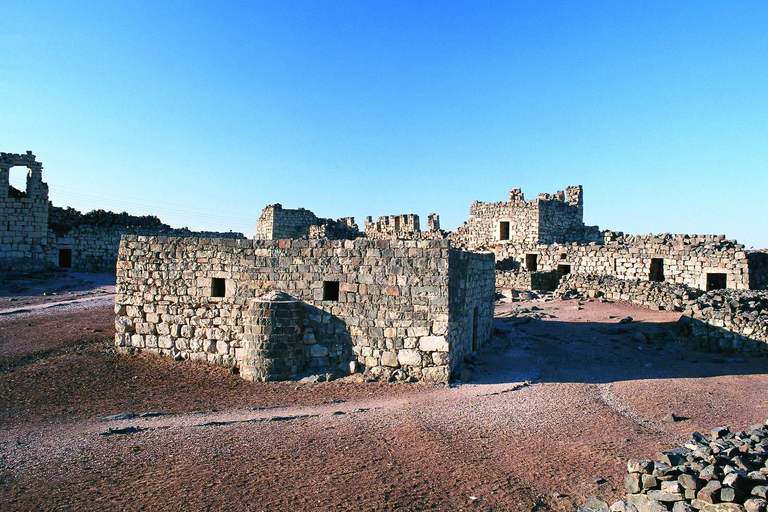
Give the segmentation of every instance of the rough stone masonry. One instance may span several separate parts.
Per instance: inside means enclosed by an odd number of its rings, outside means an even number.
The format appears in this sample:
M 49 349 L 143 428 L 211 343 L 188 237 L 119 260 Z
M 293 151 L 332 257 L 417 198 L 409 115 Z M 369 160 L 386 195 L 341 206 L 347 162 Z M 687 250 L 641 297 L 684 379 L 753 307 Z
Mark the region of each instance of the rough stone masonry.
M 454 250 L 448 240 L 342 240 L 284 239 L 275 241 L 123 236 L 117 265 L 116 324 L 116 345 L 125 352 L 142 351 L 185 359 L 201 360 L 238 368 L 247 377 L 269 380 L 290 377 L 307 368 L 363 369 L 373 377 L 445 382 L 467 354 L 479 348 L 490 336 L 493 316 L 494 284 L 494 255 Z M 281 315 L 290 320 L 289 329 L 272 321 Z M 270 304 L 269 292 L 283 293 Z

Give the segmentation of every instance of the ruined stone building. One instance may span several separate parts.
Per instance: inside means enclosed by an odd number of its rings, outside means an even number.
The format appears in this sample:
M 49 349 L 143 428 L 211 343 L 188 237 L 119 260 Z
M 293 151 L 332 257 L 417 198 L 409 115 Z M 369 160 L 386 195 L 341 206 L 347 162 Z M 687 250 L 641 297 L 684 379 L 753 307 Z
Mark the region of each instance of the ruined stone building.
M 195 233 L 186 229 L 174 229 L 151 216 L 138 217 L 102 211 L 95 211 L 84 215 L 71 208 L 64 209 L 53 206 L 48 199 L 48 185 L 42 181 L 42 165 L 29 150 L 26 154 L 0 153 L 0 270 L 25 270 L 47 267 L 69 268 L 82 271 L 114 271 L 120 237 L 124 234 L 141 234 L 145 235 L 162 234 L 180 236 L 194 234 L 198 236 L 244 238 L 241 233 Z M 10 171 L 15 167 L 12 172 L 26 172 L 26 190 L 18 190 L 10 185 Z
M 467 354 L 481 346 L 491 334 L 495 285 L 493 255 L 454 250 L 448 240 L 357 239 L 351 240 L 310 239 L 238 240 L 123 236 L 117 268 L 117 347 L 125 351 L 143 351 L 185 359 L 202 360 L 234 367 L 246 378 L 265 380 L 287 379 L 306 369 L 335 368 L 354 371 L 362 368 L 375 377 L 445 382 Z
M 553 195 L 541 194 L 535 199 L 526 201 L 520 189 L 512 189 L 506 202 L 488 203 L 476 202 L 471 205 L 469 222 L 450 237 L 459 245 L 469 250 L 489 250 L 495 254 L 497 267 L 497 286 L 502 289 L 555 289 L 561 275 L 571 274 L 611 276 L 627 280 L 665 282 L 705 290 L 728 288 L 741 290 L 766 288 L 766 254 L 762 252 L 746 252 L 744 246 L 721 235 L 662 235 L 630 236 L 585 225 L 583 221 L 583 194 L 581 185 Z
M 446 382 L 467 355 L 490 338 L 495 291 L 510 295 L 513 290 L 540 289 L 627 301 L 649 307 L 685 311 L 693 332 L 705 332 L 712 347 L 762 351 L 768 347 L 768 294 L 748 291 L 768 289 L 768 252 L 746 250 L 738 242 L 714 235 L 660 235 L 630 236 L 583 224 L 584 199 L 581 185 L 526 201 L 521 189 L 512 189 L 506 202 L 471 204 L 467 223 L 451 233 L 441 230 L 438 215 L 430 214 L 424 232 L 415 213 L 366 218 L 362 233 L 352 217 L 326 220 L 305 209 L 285 209 L 279 204 L 267 205 L 257 222 L 254 240 L 237 233 L 198 233 L 168 227 L 153 217 L 137 217 L 100 211 L 84 214 L 50 205 L 40 163 L 30 151 L 25 154 L 0 153 L 0 269 L 54 266 L 84 270 L 113 270 L 117 260 L 116 345 L 123 351 L 144 351 L 184 359 L 203 360 L 236 368 L 247 378 L 266 380 L 291 378 L 306 369 L 343 368 L 385 378 Z M 9 186 L 9 170 L 20 166 L 28 172 L 25 191 Z

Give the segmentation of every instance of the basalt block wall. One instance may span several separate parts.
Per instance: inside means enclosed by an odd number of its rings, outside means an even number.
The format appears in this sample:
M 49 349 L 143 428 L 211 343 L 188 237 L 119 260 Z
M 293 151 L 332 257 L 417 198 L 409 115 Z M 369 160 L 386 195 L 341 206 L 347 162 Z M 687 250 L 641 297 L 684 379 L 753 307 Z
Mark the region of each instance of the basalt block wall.
M 682 311 L 684 315 L 679 323 L 685 342 L 702 349 L 718 351 L 768 354 L 768 292 L 751 290 L 718 290 L 706 292 L 683 285 L 675 285 L 668 283 L 618 279 L 611 276 L 579 275 L 571 274 L 562 278 L 555 295 L 566 298 L 576 296 L 587 298 L 602 298 L 630 303 L 646 307 L 671 311 Z
M 500 268 L 517 268 L 530 271 L 536 270 L 587 275 L 610 275 L 623 279 L 646 281 L 651 280 L 683 285 L 704 290 L 715 288 L 750 289 L 750 264 L 743 246 L 719 236 L 660 235 L 656 236 L 625 236 L 600 244 L 498 244 L 493 247 Z M 717 279 L 726 285 L 718 286 Z
M 444 382 L 467 350 L 481 346 L 490 334 L 493 298 L 494 262 L 492 254 L 466 253 L 452 249 L 448 240 L 365 240 L 230 240 L 125 236 L 121 241 L 117 269 L 116 322 L 116 345 L 123 350 L 138 350 L 238 367 L 245 356 L 243 339 L 247 301 L 269 290 L 281 291 L 304 303 L 302 324 L 305 361 L 308 367 L 346 366 L 355 360 L 372 373 L 385 375 L 397 370 L 421 380 Z
M 539 194 L 538 199 L 526 200 L 520 188 L 511 189 L 508 202 L 486 203 L 476 201 L 471 205 L 466 242 L 470 249 L 481 247 L 491 247 L 499 242 L 508 241 L 512 243 L 541 244 L 594 241 L 600 236 L 597 227 L 585 226 L 583 220 L 583 192 L 581 186 L 573 186 L 554 194 Z

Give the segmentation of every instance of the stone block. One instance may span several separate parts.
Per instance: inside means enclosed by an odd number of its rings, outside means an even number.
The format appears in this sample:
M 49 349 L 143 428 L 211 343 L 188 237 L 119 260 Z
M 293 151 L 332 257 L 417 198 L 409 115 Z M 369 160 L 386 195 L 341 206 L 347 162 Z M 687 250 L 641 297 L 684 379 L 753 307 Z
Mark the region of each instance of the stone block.
M 389 351 L 382 353 L 381 360 L 381 365 L 388 367 L 396 368 L 400 366 L 398 359 L 398 355 L 394 352 Z
M 421 352 L 417 350 L 408 349 L 404 349 L 399 351 L 397 356 L 399 364 L 403 366 L 415 366 L 420 367 L 422 364 Z
M 449 350 L 448 342 L 445 336 L 424 336 L 419 339 L 419 348 L 421 351 L 430 352 L 438 351 L 439 352 L 448 352 Z
M 446 383 L 449 381 L 450 373 L 448 366 L 435 366 L 431 367 L 427 367 L 422 369 L 422 377 L 425 382 L 442 383 Z

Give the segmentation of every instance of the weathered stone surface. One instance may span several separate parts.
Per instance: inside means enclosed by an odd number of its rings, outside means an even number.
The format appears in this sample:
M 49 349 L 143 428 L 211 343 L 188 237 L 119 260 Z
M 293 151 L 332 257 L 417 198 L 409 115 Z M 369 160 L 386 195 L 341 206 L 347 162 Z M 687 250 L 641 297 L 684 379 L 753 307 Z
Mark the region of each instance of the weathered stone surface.
M 672 502 L 681 501 L 685 498 L 679 493 L 666 492 L 659 490 L 651 490 L 647 492 L 647 495 L 650 499 L 662 502 Z
M 388 367 L 394 368 L 399 367 L 398 357 L 395 352 L 384 352 L 382 355 L 382 365 Z
M 668 512 L 667 507 L 659 502 L 651 499 L 647 496 L 643 494 L 631 494 L 627 496 L 627 502 L 636 507 L 639 512 Z
M 449 367 L 445 366 L 438 367 L 428 367 L 423 369 L 422 372 L 423 380 L 427 382 L 442 383 L 446 383 L 449 381 L 450 373 Z
M 445 336 L 426 336 L 419 339 L 419 348 L 421 351 L 430 352 L 436 351 L 443 352 L 449 352 L 449 347 L 448 342 Z
M 398 361 L 400 365 L 407 366 L 421 366 L 422 360 L 421 352 L 417 350 L 409 349 L 405 349 L 398 352 Z
M 630 459 L 627 463 L 627 471 L 630 473 L 641 473 L 650 474 L 653 470 L 654 465 L 652 460 L 646 459 Z
M 766 512 L 767 504 L 766 499 L 756 498 L 750 498 L 745 501 L 743 505 L 746 512 Z
M 642 490 L 641 482 L 641 478 L 639 473 L 630 473 L 624 476 L 624 486 L 627 492 L 633 494 L 638 493 Z
M 738 504 L 734 503 L 720 503 L 716 504 L 706 504 L 701 510 L 701 512 L 744 512 L 744 507 Z
M 675 502 L 674 506 L 673 504 L 672 512 L 694 512 L 696 509 L 690 504 L 686 502 L 681 501 L 679 502 Z

